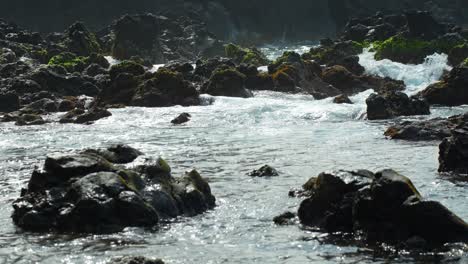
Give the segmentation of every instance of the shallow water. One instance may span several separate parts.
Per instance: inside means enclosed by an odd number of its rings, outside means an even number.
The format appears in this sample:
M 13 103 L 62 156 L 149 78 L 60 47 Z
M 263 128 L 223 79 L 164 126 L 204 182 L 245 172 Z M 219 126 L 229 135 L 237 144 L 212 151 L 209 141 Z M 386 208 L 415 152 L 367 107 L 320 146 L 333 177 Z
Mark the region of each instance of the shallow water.
M 35 127 L 16 127 L 11 124 L 0 124 L 0 234 L 0 263 L 103 263 L 114 256 L 137 255 L 162 258 L 169 263 L 388 263 L 387 258 L 380 258 L 355 247 L 320 243 L 321 234 L 302 230 L 297 226 L 276 227 L 272 221 L 273 217 L 287 210 L 296 210 L 301 199 L 288 198 L 288 191 L 301 185 L 311 177 L 326 170 L 363 168 L 373 170 L 392 168 L 411 178 L 418 189 L 426 198 L 440 201 L 464 219 L 468 219 L 467 182 L 453 181 L 437 174 L 438 142 L 413 143 L 386 140 L 382 135 L 387 125 L 394 121 L 372 122 L 362 119 L 365 109 L 365 99 L 371 91 L 351 97 L 355 105 L 335 105 L 329 99 L 317 101 L 310 96 L 263 92 L 250 99 L 215 97 L 213 104 L 208 106 L 157 108 L 129 108 L 112 110 L 113 116 L 90 126 L 53 124 Z M 132 228 L 114 235 L 63 236 L 26 233 L 16 229 L 11 220 L 11 202 L 19 196 L 20 189 L 25 186 L 34 166 L 41 166 L 47 153 L 72 151 L 90 147 L 104 147 L 114 143 L 126 143 L 141 150 L 150 156 L 163 156 L 171 165 L 176 176 L 195 166 L 209 181 L 218 205 L 214 210 L 194 218 L 182 218 L 157 230 Z M 467 246 L 460 245 L 443 254 L 429 254 L 415 258 L 406 254 L 391 260 L 402 263 L 450 262 L 468 263 Z M 281 176 L 265 179 L 251 179 L 246 173 L 268 163 L 281 172 Z M 431 74 L 415 74 L 411 70 L 398 77 L 408 82 L 414 79 L 422 86 L 434 81 Z M 188 112 L 194 117 L 187 125 L 173 127 L 169 121 L 182 112 Z M 468 107 L 432 109 L 432 116 L 447 116 L 467 111 Z M 374 66 L 364 63 L 370 73 L 377 66 L 382 74 L 393 74 L 393 64 Z M 441 61 L 437 69 L 445 66 Z

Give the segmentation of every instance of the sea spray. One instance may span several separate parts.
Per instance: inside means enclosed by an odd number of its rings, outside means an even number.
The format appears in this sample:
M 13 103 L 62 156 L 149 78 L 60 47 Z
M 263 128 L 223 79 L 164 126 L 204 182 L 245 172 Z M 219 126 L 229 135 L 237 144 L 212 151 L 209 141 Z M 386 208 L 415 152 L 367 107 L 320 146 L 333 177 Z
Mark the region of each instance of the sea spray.
M 398 80 L 404 81 L 407 87 L 406 91 L 410 96 L 422 90 L 431 84 L 438 81 L 442 76 L 445 70 L 450 72 L 451 68 L 448 64 L 448 56 L 445 54 L 440 54 L 436 53 L 427 57 L 424 63 L 416 65 L 410 64 L 407 65 L 386 59 L 378 61 L 374 59 L 375 52 L 368 51 L 370 49 L 365 49 L 363 53 L 359 57 L 359 62 L 365 69 L 367 74 L 377 75 L 383 77 L 389 77 Z

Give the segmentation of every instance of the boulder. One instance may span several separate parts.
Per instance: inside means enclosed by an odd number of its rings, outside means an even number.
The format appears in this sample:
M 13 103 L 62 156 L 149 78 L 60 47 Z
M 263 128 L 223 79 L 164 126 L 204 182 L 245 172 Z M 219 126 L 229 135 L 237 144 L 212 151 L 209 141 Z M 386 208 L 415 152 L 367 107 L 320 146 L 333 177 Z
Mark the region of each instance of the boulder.
M 266 57 L 261 51 L 254 47 L 250 48 L 243 48 L 234 44 L 230 43 L 225 46 L 225 55 L 229 58 L 233 59 L 237 64 L 243 63 L 253 65 L 257 67 L 268 65 L 270 62 Z
M 384 170 L 374 173 L 366 171 L 323 173 L 316 178 L 311 178 L 302 188 L 309 191 L 308 197 L 301 204 L 298 211 L 298 215 L 302 225 L 319 228 L 328 233 L 342 232 L 354 234 L 356 240 L 363 240 L 367 244 L 375 244 L 386 243 L 392 245 L 401 245 L 412 246 L 416 238 L 429 247 L 437 247 L 449 242 L 468 242 L 468 224 L 437 202 L 423 200 L 419 192 L 408 178 L 392 170 Z
M 450 73 L 445 76 L 442 81 L 432 84 L 422 91 L 418 95 L 426 100 L 430 104 L 449 106 L 456 106 L 466 104 L 468 104 L 468 66 L 459 66 L 461 67 L 456 67 L 451 70 Z
M 340 95 L 338 96 L 333 99 L 333 103 L 338 104 L 353 104 L 353 103 L 348 96 L 344 95 Z
M 460 115 L 445 118 L 436 118 L 424 121 L 406 121 L 399 124 L 394 125 L 390 127 L 386 130 L 385 135 L 386 136 L 392 139 L 398 139 L 414 141 L 433 140 L 441 140 L 451 135 L 451 130 L 457 126 L 466 123 L 468 120 L 468 114 Z
M 439 147 L 439 172 L 454 172 L 458 173 L 467 174 L 468 172 L 468 127 L 467 123 L 464 123 L 455 128 L 451 130 L 451 135 L 443 140 Z
M 151 14 L 145 14 L 141 15 L 125 15 L 116 21 L 113 26 L 112 55 L 114 57 L 121 60 L 127 60 L 134 56 L 138 56 L 142 58 L 150 61 L 155 64 L 164 63 L 165 59 L 161 49 L 160 37 L 161 31 L 158 17 Z
M 47 157 L 42 171 L 34 171 L 29 181 L 27 189 L 23 190 L 21 196 L 13 204 L 13 220 L 16 225 L 27 231 L 43 232 L 54 231 L 67 233 L 71 232 L 92 233 L 109 233 L 121 231 L 125 227 L 133 226 L 138 227 L 151 227 L 157 225 L 160 218 L 175 217 L 181 215 L 192 216 L 202 213 L 215 206 L 215 199 L 211 192 L 209 184 L 194 170 L 179 178 L 172 177 L 170 168 L 164 160 L 158 159 L 156 163 L 147 158 L 147 163 L 138 167 L 127 167 L 122 164 L 132 161 L 142 153 L 126 145 L 116 145 L 104 150 L 87 150 L 81 153 L 71 154 L 52 155 Z M 112 162 L 123 163 L 118 166 Z
M 98 107 L 95 107 L 88 110 L 84 110 L 79 108 L 74 109 L 68 112 L 63 116 L 61 118 L 59 122 L 62 123 L 89 124 L 93 124 L 92 123 L 103 118 L 105 118 L 111 116 L 112 114 L 106 109 Z
M 13 117 L 13 120 L 7 120 L 7 122 L 10 121 L 16 121 L 14 125 L 21 126 L 42 125 L 46 123 L 46 122 L 40 115 L 32 114 L 21 114 L 18 116 Z
M 131 98 L 130 105 L 134 106 L 151 107 L 161 107 L 179 105 L 185 106 L 198 105 L 200 102 L 199 93 L 191 83 L 183 79 L 183 75 L 178 72 L 171 71 L 165 68 L 161 68 L 146 80 L 140 83 L 136 89 L 134 94 Z
M 18 110 L 20 107 L 20 103 L 18 95 L 14 93 L 3 93 L 5 94 L 0 94 L 0 112 L 12 112 Z
M 206 84 L 202 89 L 202 92 L 215 96 L 241 97 L 244 98 L 252 97 L 253 95 L 250 91 L 246 89 L 244 83 L 246 76 L 233 68 L 219 68 L 214 71 L 212 75 Z
M 367 109 L 367 118 L 370 120 L 389 119 L 400 116 L 423 115 L 429 115 L 430 111 L 429 104 L 423 100 L 418 99 L 413 97 L 408 97 L 405 93 L 399 92 L 385 92 L 387 93 L 379 94 L 373 93 L 366 99 Z
M 64 44 L 67 48 L 67 50 L 79 56 L 89 56 L 93 53 L 100 53 L 101 49 L 100 45 L 96 37 L 93 33 L 89 31 L 83 23 L 79 22 L 76 22 L 68 28 L 65 33 L 66 38 Z
M 84 153 L 90 153 L 98 155 L 113 163 L 118 164 L 124 164 L 132 162 L 137 158 L 143 154 L 142 152 L 127 145 L 120 144 L 110 146 L 106 149 L 99 149 L 97 150 L 93 149 L 85 150 Z

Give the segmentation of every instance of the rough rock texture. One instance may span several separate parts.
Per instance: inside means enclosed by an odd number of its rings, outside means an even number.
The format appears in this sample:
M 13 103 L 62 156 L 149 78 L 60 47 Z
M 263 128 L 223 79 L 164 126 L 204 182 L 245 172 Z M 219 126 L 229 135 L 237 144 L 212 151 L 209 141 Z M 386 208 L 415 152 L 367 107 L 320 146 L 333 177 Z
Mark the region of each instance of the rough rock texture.
M 417 99 L 418 98 L 408 97 L 405 93 L 399 92 L 389 92 L 381 94 L 372 94 L 366 99 L 367 109 L 367 118 L 371 120 L 388 119 L 400 116 L 423 115 L 429 115 L 430 111 L 429 104 L 423 100 Z
M 455 172 L 464 174 L 468 174 L 468 124 L 464 123 L 451 131 L 451 136 L 444 139 L 439 147 L 439 172 Z
M 202 92 L 205 93 L 216 96 L 240 97 L 245 98 L 252 97 L 253 95 L 249 90 L 245 88 L 245 84 L 244 84 L 246 76 L 233 68 L 218 68 L 212 75 L 208 81 L 202 89 Z
M 392 170 L 384 170 L 374 173 L 367 171 L 323 173 L 316 178 L 312 178 L 304 185 L 304 189 L 309 191 L 309 197 L 302 202 L 298 211 L 299 219 L 303 225 L 319 228 L 330 233 L 341 231 L 354 234 L 369 243 L 379 243 L 383 242 L 393 244 L 406 243 L 415 238 L 421 239 L 426 246 L 439 246 L 448 242 L 468 242 L 468 224 L 437 202 L 423 200 L 421 196 L 409 179 Z
M 415 141 L 428 140 L 441 140 L 451 135 L 451 130 L 462 124 L 466 124 L 468 121 L 468 114 L 464 114 L 445 118 L 438 118 L 422 121 L 406 121 L 388 128 L 385 133 L 385 136 L 389 137 L 392 139 L 398 139 Z
M 461 67 L 456 67 L 450 71 L 450 73 L 445 76 L 442 81 L 431 85 L 418 94 L 423 98 L 431 104 L 450 106 L 455 106 L 459 105 L 468 104 L 468 66 L 459 66 Z
M 164 262 L 162 260 L 158 259 L 151 259 L 143 257 L 133 257 L 127 256 L 125 257 L 115 258 L 108 262 L 110 263 L 107 264 L 164 264 Z
M 266 177 L 279 176 L 279 174 L 277 170 L 272 167 L 268 165 L 265 165 L 260 168 L 249 173 L 248 172 L 248 176 L 255 177 Z
M 147 159 L 145 163 L 136 167 L 126 167 L 116 163 L 128 163 L 140 156 L 140 152 L 127 146 L 111 146 L 106 150 L 87 150 L 81 153 L 48 156 L 45 162 L 43 171 L 34 171 L 29 181 L 27 188 L 22 191 L 21 196 L 13 204 L 14 211 L 12 216 L 15 224 L 25 230 L 32 231 L 45 231 L 99 233 L 117 232 L 128 226 L 150 227 L 156 225 L 161 218 L 174 217 L 181 215 L 190 216 L 202 213 L 215 206 L 215 199 L 207 182 L 194 170 L 179 178 L 172 177 L 170 168 L 164 160 L 160 159 L 155 160 Z
M 172 120 L 171 121 L 172 124 L 177 125 L 185 123 L 190 121 L 191 115 L 188 113 L 183 113 L 181 114 L 177 117 Z
M 108 110 L 102 108 L 96 107 L 93 108 L 88 110 L 79 109 L 79 108 L 71 110 L 61 117 L 60 122 L 61 123 L 65 123 L 86 124 L 92 124 L 93 122 L 98 120 L 104 118 L 108 117 L 112 115 Z

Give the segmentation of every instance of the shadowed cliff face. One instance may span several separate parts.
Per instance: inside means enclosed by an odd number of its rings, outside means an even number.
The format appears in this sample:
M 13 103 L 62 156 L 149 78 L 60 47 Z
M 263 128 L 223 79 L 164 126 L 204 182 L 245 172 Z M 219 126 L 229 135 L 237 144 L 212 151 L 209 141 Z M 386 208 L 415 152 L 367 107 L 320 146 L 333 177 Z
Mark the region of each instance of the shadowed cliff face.
M 292 1 L 266 0 L 228 0 L 224 1 L 204 0 L 138 0 L 134 1 L 120 0 L 84 0 L 74 1 L 52 0 L 33 1 L 29 0 L 17 0 L 15 1 L 0 1 L 0 17 L 13 21 L 25 27 L 41 32 L 62 31 L 75 21 L 79 20 L 84 21 L 92 30 L 98 30 L 109 24 L 116 18 L 126 13 L 139 13 L 148 12 L 170 16 L 186 15 L 199 17 L 207 23 L 209 29 L 221 38 L 246 43 L 257 43 L 287 40 L 291 41 L 317 39 L 323 37 L 332 36 L 344 26 L 349 17 L 372 14 L 378 11 L 391 11 L 407 9 L 423 9 L 431 11 L 440 19 L 461 24 L 468 24 L 468 0 L 401 0 L 387 1 L 365 0 L 296 0 Z

